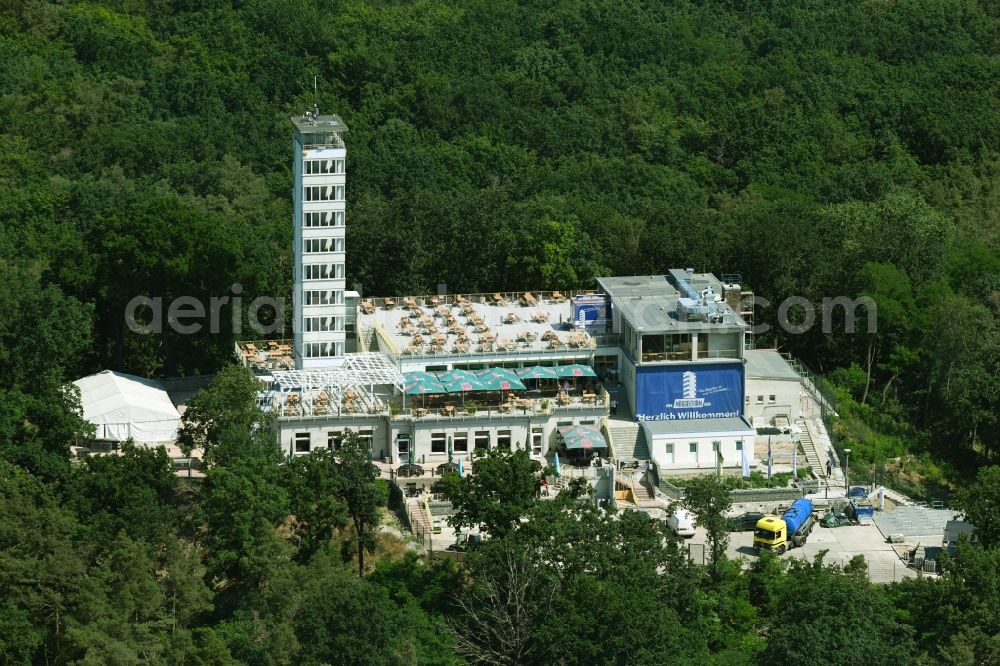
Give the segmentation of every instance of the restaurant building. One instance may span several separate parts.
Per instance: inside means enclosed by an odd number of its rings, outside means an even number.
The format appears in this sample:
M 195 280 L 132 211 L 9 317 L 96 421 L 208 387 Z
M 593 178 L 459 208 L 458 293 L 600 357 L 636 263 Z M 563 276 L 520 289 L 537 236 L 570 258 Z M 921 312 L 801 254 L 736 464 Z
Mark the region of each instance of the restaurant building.
M 613 459 L 619 462 L 649 461 L 664 473 L 683 473 L 716 466 L 720 456 L 724 467 L 740 467 L 744 449 L 751 449 L 754 433 L 747 408 L 755 381 L 782 382 L 782 402 L 791 400 L 793 380 L 779 358 L 760 357 L 755 377 L 746 375 L 747 353 L 752 347 L 745 294 L 735 276 L 721 281 L 711 274 L 675 268 L 665 275 L 602 277 L 594 290 L 409 296 L 364 298 L 345 290 L 344 199 L 346 151 L 341 136 L 348 128 L 337 116 L 320 116 L 317 109 L 294 119 L 294 340 L 237 343 L 236 356 L 264 380 L 261 407 L 275 414 L 278 442 L 289 456 L 336 448 L 347 430 L 355 431 L 370 444 L 373 459 L 391 466 L 418 465 L 430 470 L 471 457 L 475 449 L 522 448 L 551 463 L 556 452 L 570 460 Z

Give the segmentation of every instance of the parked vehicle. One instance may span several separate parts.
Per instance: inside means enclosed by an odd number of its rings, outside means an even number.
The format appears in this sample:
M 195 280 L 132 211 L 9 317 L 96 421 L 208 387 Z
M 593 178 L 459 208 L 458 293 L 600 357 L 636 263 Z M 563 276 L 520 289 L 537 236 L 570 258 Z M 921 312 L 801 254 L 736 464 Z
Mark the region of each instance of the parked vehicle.
M 667 525 L 675 534 L 684 538 L 690 538 L 695 535 L 694 518 L 693 514 L 684 509 L 678 509 L 667 518 Z
M 802 498 L 794 502 L 789 509 L 784 512 L 781 517 L 773 516 L 767 516 L 758 521 L 754 535 L 754 547 L 756 553 L 765 548 L 780 555 L 790 548 L 804 545 L 810 532 L 816 522 L 813 512 L 813 503 L 808 499 Z
M 731 531 L 753 531 L 758 523 L 766 514 L 759 512 L 745 512 L 729 519 Z
M 874 507 L 871 501 L 866 497 L 854 498 L 850 499 L 849 503 L 846 508 L 846 512 L 849 518 L 860 525 L 870 525 L 873 519 L 874 513 Z

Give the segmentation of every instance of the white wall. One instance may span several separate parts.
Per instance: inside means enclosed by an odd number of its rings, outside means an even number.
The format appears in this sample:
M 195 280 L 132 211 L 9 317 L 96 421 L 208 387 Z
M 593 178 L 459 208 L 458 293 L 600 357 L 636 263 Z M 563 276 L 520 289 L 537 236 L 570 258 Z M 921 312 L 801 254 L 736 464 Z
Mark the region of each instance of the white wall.
M 766 379 L 747 377 L 746 381 L 745 414 L 748 419 L 761 418 L 768 423 L 777 415 L 786 414 L 793 423 L 802 416 L 802 397 L 801 385 L 798 380 L 784 379 Z
M 349 429 L 357 432 L 372 431 L 372 440 L 373 457 L 378 460 L 389 453 L 389 427 L 385 419 L 375 417 L 346 419 L 328 418 L 279 419 L 277 423 L 279 445 L 284 455 L 305 455 L 310 452 L 322 449 L 326 450 L 330 432 L 342 432 Z M 297 433 L 308 433 L 310 437 L 310 451 L 296 452 L 295 447 Z
M 742 465 L 742 457 L 737 448 L 737 442 L 742 442 L 746 448 L 752 470 L 756 467 L 753 452 L 754 436 L 748 432 L 742 435 L 713 434 L 684 437 L 655 437 L 652 442 L 648 442 L 652 459 L 656 462 L 661 473 L 668 473 L 673 470 L 688 472 L 700 470 L 714 471 L 716 467 L 716 459 L 712 442 L 720 441 L 724 469 L 739 469 Z M 696 444 L 697 453 L 690 453 L 691 443 Z M 673 446 L 673 456 L 670 455 L 669 446 Z
M 527 418 L 522 416 L 467 418 L 423 418 L 414 420 L 398 418 L 391 421 L 378 417 L 348 419 L 283 419 L 278 421 L 279 441 L 283 454 L 306 455 L 305 451 L 295 452 L 296 433 L 310 434 L 311 451 L 326 449 L 330 433 L 350 429 L 356 431 L 371 430 L 373 439 L 373 457 L 379 460 L 385 458 L 394 465 L 407 462 L 407 454 L 399 452 L 397 444 L 399 435 L 407 436 L 414 453 L 414 460 L 420 464 L 435 466 L 447 461 L 447 437 L 462 433 L 468 434 L 468 452 L 455 450 L 455 458 L 471 456 L 475 448 L 476 432 L 489 432 L 489 448 L 496 448 L 501 431 L 510 431 L 511 449 L 525 445 L 535 451 L 533 439 L 536 430 L 541 430 L 540 455 L 547 456 L 556 441 L 555 431 L 560 425 L 589 423 L 600 429 L 603 416 L 596 414 L 556 412 L 548 415 L 540 414 Z M 433 437 L 435 433 L 444 435 L 445 449 L 438 453 L 433 452 Z

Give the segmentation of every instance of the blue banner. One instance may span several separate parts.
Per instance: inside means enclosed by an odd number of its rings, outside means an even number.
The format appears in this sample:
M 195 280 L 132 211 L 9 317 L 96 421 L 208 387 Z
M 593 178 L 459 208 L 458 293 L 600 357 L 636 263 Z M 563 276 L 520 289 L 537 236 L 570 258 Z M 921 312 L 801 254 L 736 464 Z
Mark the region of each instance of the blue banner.
M 574 296 L 572 303 L 573 325 L 579 329 L 592 329 L 600 331 L 607 328 L 608 320 L 608 301 L 606 296 L 601 294 L 587 294 Z
M 636 414 L 639 421 L 677 420 L 738 417 L 743 415 L 744 399 L 744 371 L 742 363 L 711 363 L 674 366 L 640 366 L 636 372 Z

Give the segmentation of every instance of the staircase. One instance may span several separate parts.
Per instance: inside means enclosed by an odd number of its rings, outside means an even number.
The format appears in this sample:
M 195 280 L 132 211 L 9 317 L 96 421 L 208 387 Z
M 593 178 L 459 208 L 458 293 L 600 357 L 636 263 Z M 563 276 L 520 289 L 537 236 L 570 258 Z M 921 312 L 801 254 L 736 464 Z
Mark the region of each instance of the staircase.
M 410 527 L 413 534 L 420 536 L 431 532 L 431 518 L 427 513 L 424 502 L 421 498 L 412 497 L 406 499 L 407 509 L 407 513 L 410 519 Z
M 657 499 L 654 490 L 642 480 L 631 479 L 631 486 L 635 504 L 641 508 L 660 508 L 660 503 Z
M 622 461 L 649 460 L 649 452 L 643 429 L 636 422 L 623 419 L 612 418 L 608 419 L 607 426 L 614 447 L 613 454 L 617 460 Z
M 373 326 L 369 326 L 362 329 L 359 337 L 358 346 L 358 351 L 361 352 L 378 351 L 376 338 L 375 334 L 375 330 Z
M 804 422 L 800 422 L 799 427 L 801 428 L 800 439 L 801 444 L 804 451 L 805 463 L 811 467 L 818 478 L 826 478 L 826 458 L 825 453 L 821 455 L 812 439 L 809 429 Z

